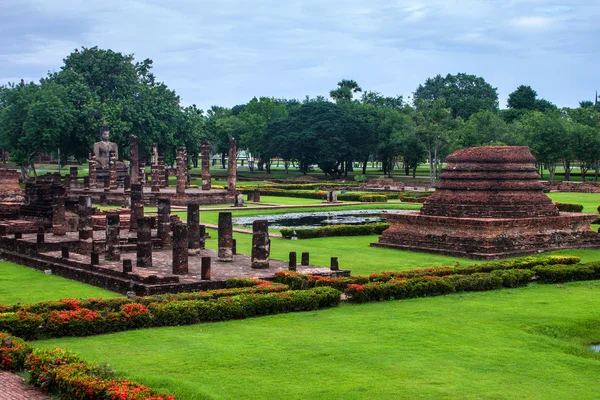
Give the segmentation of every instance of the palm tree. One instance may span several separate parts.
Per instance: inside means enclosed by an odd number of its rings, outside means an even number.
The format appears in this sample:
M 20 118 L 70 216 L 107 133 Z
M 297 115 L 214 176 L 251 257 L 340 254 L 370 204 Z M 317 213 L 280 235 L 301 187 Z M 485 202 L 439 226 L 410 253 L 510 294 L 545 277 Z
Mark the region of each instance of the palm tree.
M 330 97 L 334 99 L 338 103 L 344 101 L 351 101 L 353 98 L 353 93 L 363 92 L 361 88 L 356 81 L 352 80 L 343 79 L 337 83 L 338 88 L 330 91 Z

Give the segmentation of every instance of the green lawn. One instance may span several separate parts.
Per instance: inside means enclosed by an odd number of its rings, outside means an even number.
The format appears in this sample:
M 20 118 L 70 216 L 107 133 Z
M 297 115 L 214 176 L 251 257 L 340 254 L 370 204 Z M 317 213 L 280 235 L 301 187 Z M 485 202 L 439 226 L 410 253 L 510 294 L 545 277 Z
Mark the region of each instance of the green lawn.
M 57 300 L 67 298 L 75 298 L 102 297 L 106 298 L 121 296 L 118 294 L 81 283 L 56 276 L 50 275 L 46 275 L 41 271 L 7 262 L 0 262 L 0 304 L 31 303 L 48 300 Z
M 597 209 L 600 204 L 600 193 L 582 193 L 560 192 L 552 192 L 547 194 L 554 202 L 567 203 L 572 203 L 584 205 L 583 212 L 589 213 L 598 214 L 598 210 Z
M 36 342 L 36 346 L 51 348 L 55 346 L 72 350 L 91 361 L 106 362 L 128 378 L 142 382 L 156 389 L 175 394 L 178 399 L 460 399 L 597 399 L 600 356 L 587 350 L 585 345 L 600 341 L 600 281 L 552 285 L 531 285 L 525 288 L 356 305 L 344 305 L 334 309 L 190 326 L 140 330 L 86 338 L 67 338 Z

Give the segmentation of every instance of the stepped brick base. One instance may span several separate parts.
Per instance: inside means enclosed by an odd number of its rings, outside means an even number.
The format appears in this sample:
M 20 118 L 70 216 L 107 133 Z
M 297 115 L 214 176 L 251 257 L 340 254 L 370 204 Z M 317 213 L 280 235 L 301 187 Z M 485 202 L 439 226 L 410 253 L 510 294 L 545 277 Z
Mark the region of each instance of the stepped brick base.
M 590 229 L 590 223 L 595 219 L 595 215 L 579 213 L 561 213 L 557 216 L 547 216 L 528 218 L 460 218 L 424 215 L 417 212 L 409 212 L 400 214 L 387 214 L 386 218 L 390 224 L 390 228 L 382 233 L 378 243 L 371 243 L 372 246 L 433 253 L 485 260 L 499 259 L 570 248 L 583 248 L 600 249 L 600 235 Z

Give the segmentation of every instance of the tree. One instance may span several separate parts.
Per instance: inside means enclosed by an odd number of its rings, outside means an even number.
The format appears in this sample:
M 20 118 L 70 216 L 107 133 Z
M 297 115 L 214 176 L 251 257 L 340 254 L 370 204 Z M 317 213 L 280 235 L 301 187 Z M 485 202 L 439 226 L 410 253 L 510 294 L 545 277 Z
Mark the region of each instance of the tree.
M 267 147 L 266 141 L 266 125 L 282 119 L 287 116 L 287 111 L 285 103 L 279 102 L 272 98 L 262 97 L 258 99 L 255 97 L 246 105 L 243 112 L 239 114 L 240 119 L 246 124 L 246 130 L 241 136 L 241 146 L 252 154 L 258 157 L 258 169 L 262 170 L 264 165 L 266 165 L 267 172 L 270 173 L 270 159 L 266 151 Z
M 520 85 L 515 91 L 509 94 L 507 101 L 508 110 L 504 110 L 502 116 L 508 124 L 520 118 L 524 115 L 531 111 L 536 111 L 545 112 L 551 110 L 557 110 L 556 106 L 547 100 L 537 98 L 537 92 L 529 86 L 524 85 Z
M 445 99 L 446 105 L 451 111 L 451 115 L 454 119 L 459 117 L 466 121 L 473 114 L 479 111 L 486 110 L 493 112 L 497 112 L 498 108 L 498 98 L 497 89 L 493 87 L 482 78 L 474 75 L 470 75 L 463 73 L 459 73 L 455 75 L 449 74 L 445 77 L 438 75 L 433 78 L 428 78 L 423 85 L 419 85 L 413 96 L 413 100 L 415 105 L 424 101 L 428 101 L 433 102 L 439 99 Z
M 554 110 L 545 113 L 534 111 L 527 114 L 518 122 L 519 127 L 523 132 L 526 139 L 530 146 L 532 152 L 539 164 L 549 170 L 550 175 L 549 180 L 553 182 L 555 173 L 556 165 L 559 161 L 565 157 L 565 151 L 568 147 L 570 130 L 565 117 L 561 112 Z
M 420 100 L 417 104 L 415 116 L 417 138 L 423 145 L 426 151 L 430 169 L 430 182 L 433 187 L 436 177 L 439 176 L 439 161 L 442 156 L 442 149 L 448 143 L 450 136 L 450 131 L 454 127 L 455 122 L 452 117 L 450 109 L 446 107 L 446 103 L 444 97 L 434 101 L 424 100 Z
M 457 142 L 455 147 L 462 148 L 478 146 L 515 144 L 510 142 L 508 126 L 501 117 L 496 114 L 486 110 L 472 114 L 467 122 L 461 125 L 457 133 Z
M 353 94 L 356 93 L 361 92 L 362 90 L 355 80 L 351 80 L 343 79 L 337 84 L 338 88 L 330 91 L 330 97 L 333 98 L 336 103 L 347 101 L 351 101 L 353 98 Z
M 512 109 L 523 110 L 535 110 L 535 102 L 537 98 L 537 92 L 529 86 L 524 85 L 520 85 L 515 91 L 509 94 L 507 101 L 507 107 Z
M 277 155 L 290 160 L 298 160 L 300 171 L 305 174 L 309 171 L 312 165 L 316 164 L 327 174 L 336 179 L 340 177 L 343 172 L 343 166 L 346 161 L 354 159 L 364 137 L 368 133 L 363 121 L 346 112 L 337 105 L 320 101 L 306 102 L 299 108 L 290 112 L 288 118 L 270 124 L 267 128 L 267 141 L 269 145 L 269 152 L 273 155 Z
M 0 91 L 0 104 L 2 104 L 0 116 L 0 138 L 4 148 L 10 152 L 12 161 L 21 168 L 23 179 L 27 179 L 29 175 L 29 168 L 32 168 L 35 176 L 34 158 L 38 155 L 51 152 L 64 143 L 71 131 L 75 120 L 74 109 L 68 101 L 66 89 L 60 85 L 44 82 L 40 86 L 33 83 L 27 84 L 22 81 L 20 84 L 3 87 Z

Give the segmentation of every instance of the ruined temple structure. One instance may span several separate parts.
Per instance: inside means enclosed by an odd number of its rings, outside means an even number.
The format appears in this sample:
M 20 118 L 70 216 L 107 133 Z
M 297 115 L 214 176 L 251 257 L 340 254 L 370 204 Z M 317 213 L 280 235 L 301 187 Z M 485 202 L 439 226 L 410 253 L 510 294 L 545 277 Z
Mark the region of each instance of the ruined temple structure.
M 446 157 L 447 166 L 443 170 L 435 192 L 425 202 L 420 212 L 391 213 L 386 215 L 390 226 L 372 246 L 437 253 L 486 260 L 511 257 L 569 248 L 600 248 L 600 234 L 592 231 L 589 224 L 597 217 L 592 214 L 559 212 L 549 197 L 545 195 L 534 164 L 535 160 L 528 147 L 492 146 L 461 149 Z

